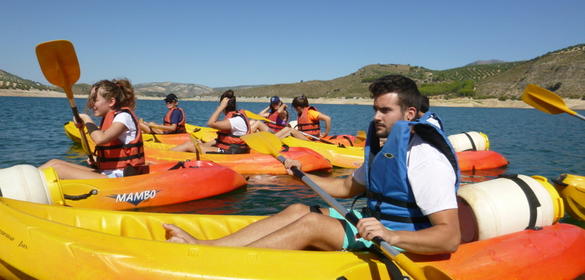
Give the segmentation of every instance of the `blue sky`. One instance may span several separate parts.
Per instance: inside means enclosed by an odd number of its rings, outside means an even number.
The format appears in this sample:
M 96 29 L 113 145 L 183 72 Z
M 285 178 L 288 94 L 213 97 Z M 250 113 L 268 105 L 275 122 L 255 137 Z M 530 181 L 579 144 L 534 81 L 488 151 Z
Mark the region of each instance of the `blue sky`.
M 38 1 L 3 1 L 0 19 L 0 68 L 18 76 L 47 84 L 37 64 L 34 48 L 40 42 L 66 38 L 74 43 L 81 66 L 80 82 L 91 83 L 104 78 L 127 77 L 135 83 L 167 81 L 202 84 L 212 87 L 259 84 L 292 83 L 302 80 L 328 80 L 347 75 L 368 64 L 408 64 L 439 70 L 458 67 L 480 59 L 496 59 L 514 61 L 530 59 L 550 51 L 585 42 L 585 0 L 451 1 L 276 1 L 123 1 Z

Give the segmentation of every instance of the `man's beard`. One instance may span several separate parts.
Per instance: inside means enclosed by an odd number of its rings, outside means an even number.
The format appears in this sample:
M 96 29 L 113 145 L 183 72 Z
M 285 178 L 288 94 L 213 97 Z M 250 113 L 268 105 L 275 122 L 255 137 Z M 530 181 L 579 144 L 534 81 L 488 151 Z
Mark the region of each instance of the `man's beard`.
M 389 134 L 389 130 L 382 124 L 380 125 L 376 124 L 375 129 L 375 133 L 378 138 L 387 138 Z

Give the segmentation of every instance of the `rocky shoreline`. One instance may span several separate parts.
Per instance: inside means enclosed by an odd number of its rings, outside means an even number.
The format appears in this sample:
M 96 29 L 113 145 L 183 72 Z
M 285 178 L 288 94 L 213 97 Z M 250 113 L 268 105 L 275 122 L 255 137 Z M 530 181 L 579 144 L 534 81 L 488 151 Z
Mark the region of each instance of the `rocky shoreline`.
M 442 99 L 430 98 L 431 107 L 470 107 L 493 108 L 532 108 L 520 100 L 507 100 L 503 101 L 496 99 L 476 99 L 466 98 Z M 50 91 L 29 91 L 6 89 L 0 89 L 0 96 L 38 97 L 66 98 L 64 92 Z M 372 105 L 372 100 L 365 98 L 350 98 L 352 99 L 336 98 L 332 99 L 328 98 L 312 98 L 309 103 L 316 104 L 343 104 L 366 105 Z M 563 99 L 568 107 L 575 110 L 585 110 L 585 100 L 577 99 Z M 268 102 L 268 98 L 264 97 L 238 97 L 238 102 Z M 197 97 L 181 99 L 181 101 L 216 101 L 217 97 L 204 96 L 202 97 Z M 138 96 L 138 100 L 158 100 L 163 98 L 157 97 Z M 283 102 L 288 103 L 292 102 L 292 98 L 282 98 Z M 86 98 L 86 95 L 76 95 L 75 98 Z

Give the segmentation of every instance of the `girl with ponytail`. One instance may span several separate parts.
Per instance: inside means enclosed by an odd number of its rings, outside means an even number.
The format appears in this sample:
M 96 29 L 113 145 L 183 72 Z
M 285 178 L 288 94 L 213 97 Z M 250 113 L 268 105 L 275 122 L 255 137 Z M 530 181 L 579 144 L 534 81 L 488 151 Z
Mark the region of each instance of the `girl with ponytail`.
M 89 134 L 96 146 L 95 154 L 96 158 L 96 166 L 87 167 L 57 159 L 52 159 L 38 168 L 54 167 L 60 179 L 86 179 L 124 177 L 124 168 L 141 166 L 145 163 L 142 138 L 137 118 L 134 112 L 136 101 L 134 90 L 130 82 L 126 79 L 116 79 L 112 80 L 103 80 L 96 83 L 91 87 L 90 94 L 88 98 L 87 107 L 92 110 L 95 117 L 103 117 L 99 129 L 88 114 L 79 114 L 83 122 L 77 126 L 85 125 Z

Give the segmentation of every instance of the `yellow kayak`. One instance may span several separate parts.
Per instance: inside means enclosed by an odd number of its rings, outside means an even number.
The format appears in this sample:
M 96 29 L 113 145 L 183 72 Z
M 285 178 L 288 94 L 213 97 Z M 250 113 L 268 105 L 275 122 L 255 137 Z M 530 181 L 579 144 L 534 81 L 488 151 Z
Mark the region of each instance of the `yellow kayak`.
M 233 232 L 252 222 L 263 218 L 255 216 L 232 216 L 146 213 L 110 211 L 45 205 L 0 198 L 0 277 L 7 279 L 20 279 L 23 275 L 38 279 L 287 279 L 389 279 L 384 265 L 368 252 L 329 252 L 220 247 L 170 243 L 166 241 L 162 223 L 172 223 L 186 229 L 198 238 L 205 239 L 217 238 Z M 583 229 L 567 224 L 556 224 L 537 231 L 524 231 L 492 239 L 464 244 L 449 259 L 442 256 L 422 258 L 415 261 L 436 266 L 457 279 L 572 279 L 585 271 L 585 234 Z
M 582 221 L 585 221 L 585 176 L 582 176 L 570 174 L 561 174 L 554 182 L 557 190 L 563 198 L 565 203 L 564 203 L 567 211 L 573 217 Z
M 256 216 L 169 214 L 102 210 L 46 205 L 0 198 L 0 278 L 7 279 L 35 278 L 40 279 L 292 279 L 389 279 L 386 267 L 374 256 L 367 252 L 353 252 L 337 251 L 329 252 L 210 246 L 170 243 L 166 241 L 162 223 L 176 224 L 200 239 L 215 239 L 234 232 L 264 217 Z M 524 230 L 521 220 L 529 216 L 523 215 L 526 198 L 521 190 L 513 191 L 512 184 L 501 177 L 491 182 L 474 184 L 463 196 L 477 216 L 480 229 L 490 211 L 501 211 L 500 221 L 516 225 L 517 231 L 477 241 L 470 240 L 451 255 L 426 256 L 408 255 L 416 264 L 436 266 L 455 279 L 573 279 L 585 272 L 585 230 L 573 225 L 559 223 L 543 224 L 541 230 Z M 537 215 L 561 214 L 551 205 L 553 201 L 539 179 L 522 176 L 544 207 Z M 473 202 L 473 197 L 482 197 L 486 201 Z M 464 231 L 473 224 L 462 224 Z M 516 213 L 512 220 L 508 213 Z M 507 199 L 497 199 L 498 195 Z
M 189 134 L 193 135 L 192 136 L 205 142 L 211 141 L 217 137 L 217 130 L 212 128 L 198 126 L 190 124 L 186 124 L 186 129 L 189 133 L 171 134 L 154 134 L 142 133 L 143 141 L 147 141 L 164 143 L 177 145 L 182 143 L 186 141 L 190 141 Z M 72 121 L 70 121 L 64 124 L 64 129 L 65 133 L 73 142 L 77 143 L 81 143 L 79 130 Z M 91 137 L 87 137 L 91 148 L 95 147 L 95 144 L 91 143 Z
M 290 147 L 304 147 L 309 148 L 317 152 L 330 161 L 333 166 L 344 168 L 358 168 L 363 163 L 364 155 L 364 147 L 354 147 L 350 146 L 346 147 L 340 147 L 336 145 L 329 144 L 316 141 L 309 141 L 289 136 L 283 139 L 282 142 Z

